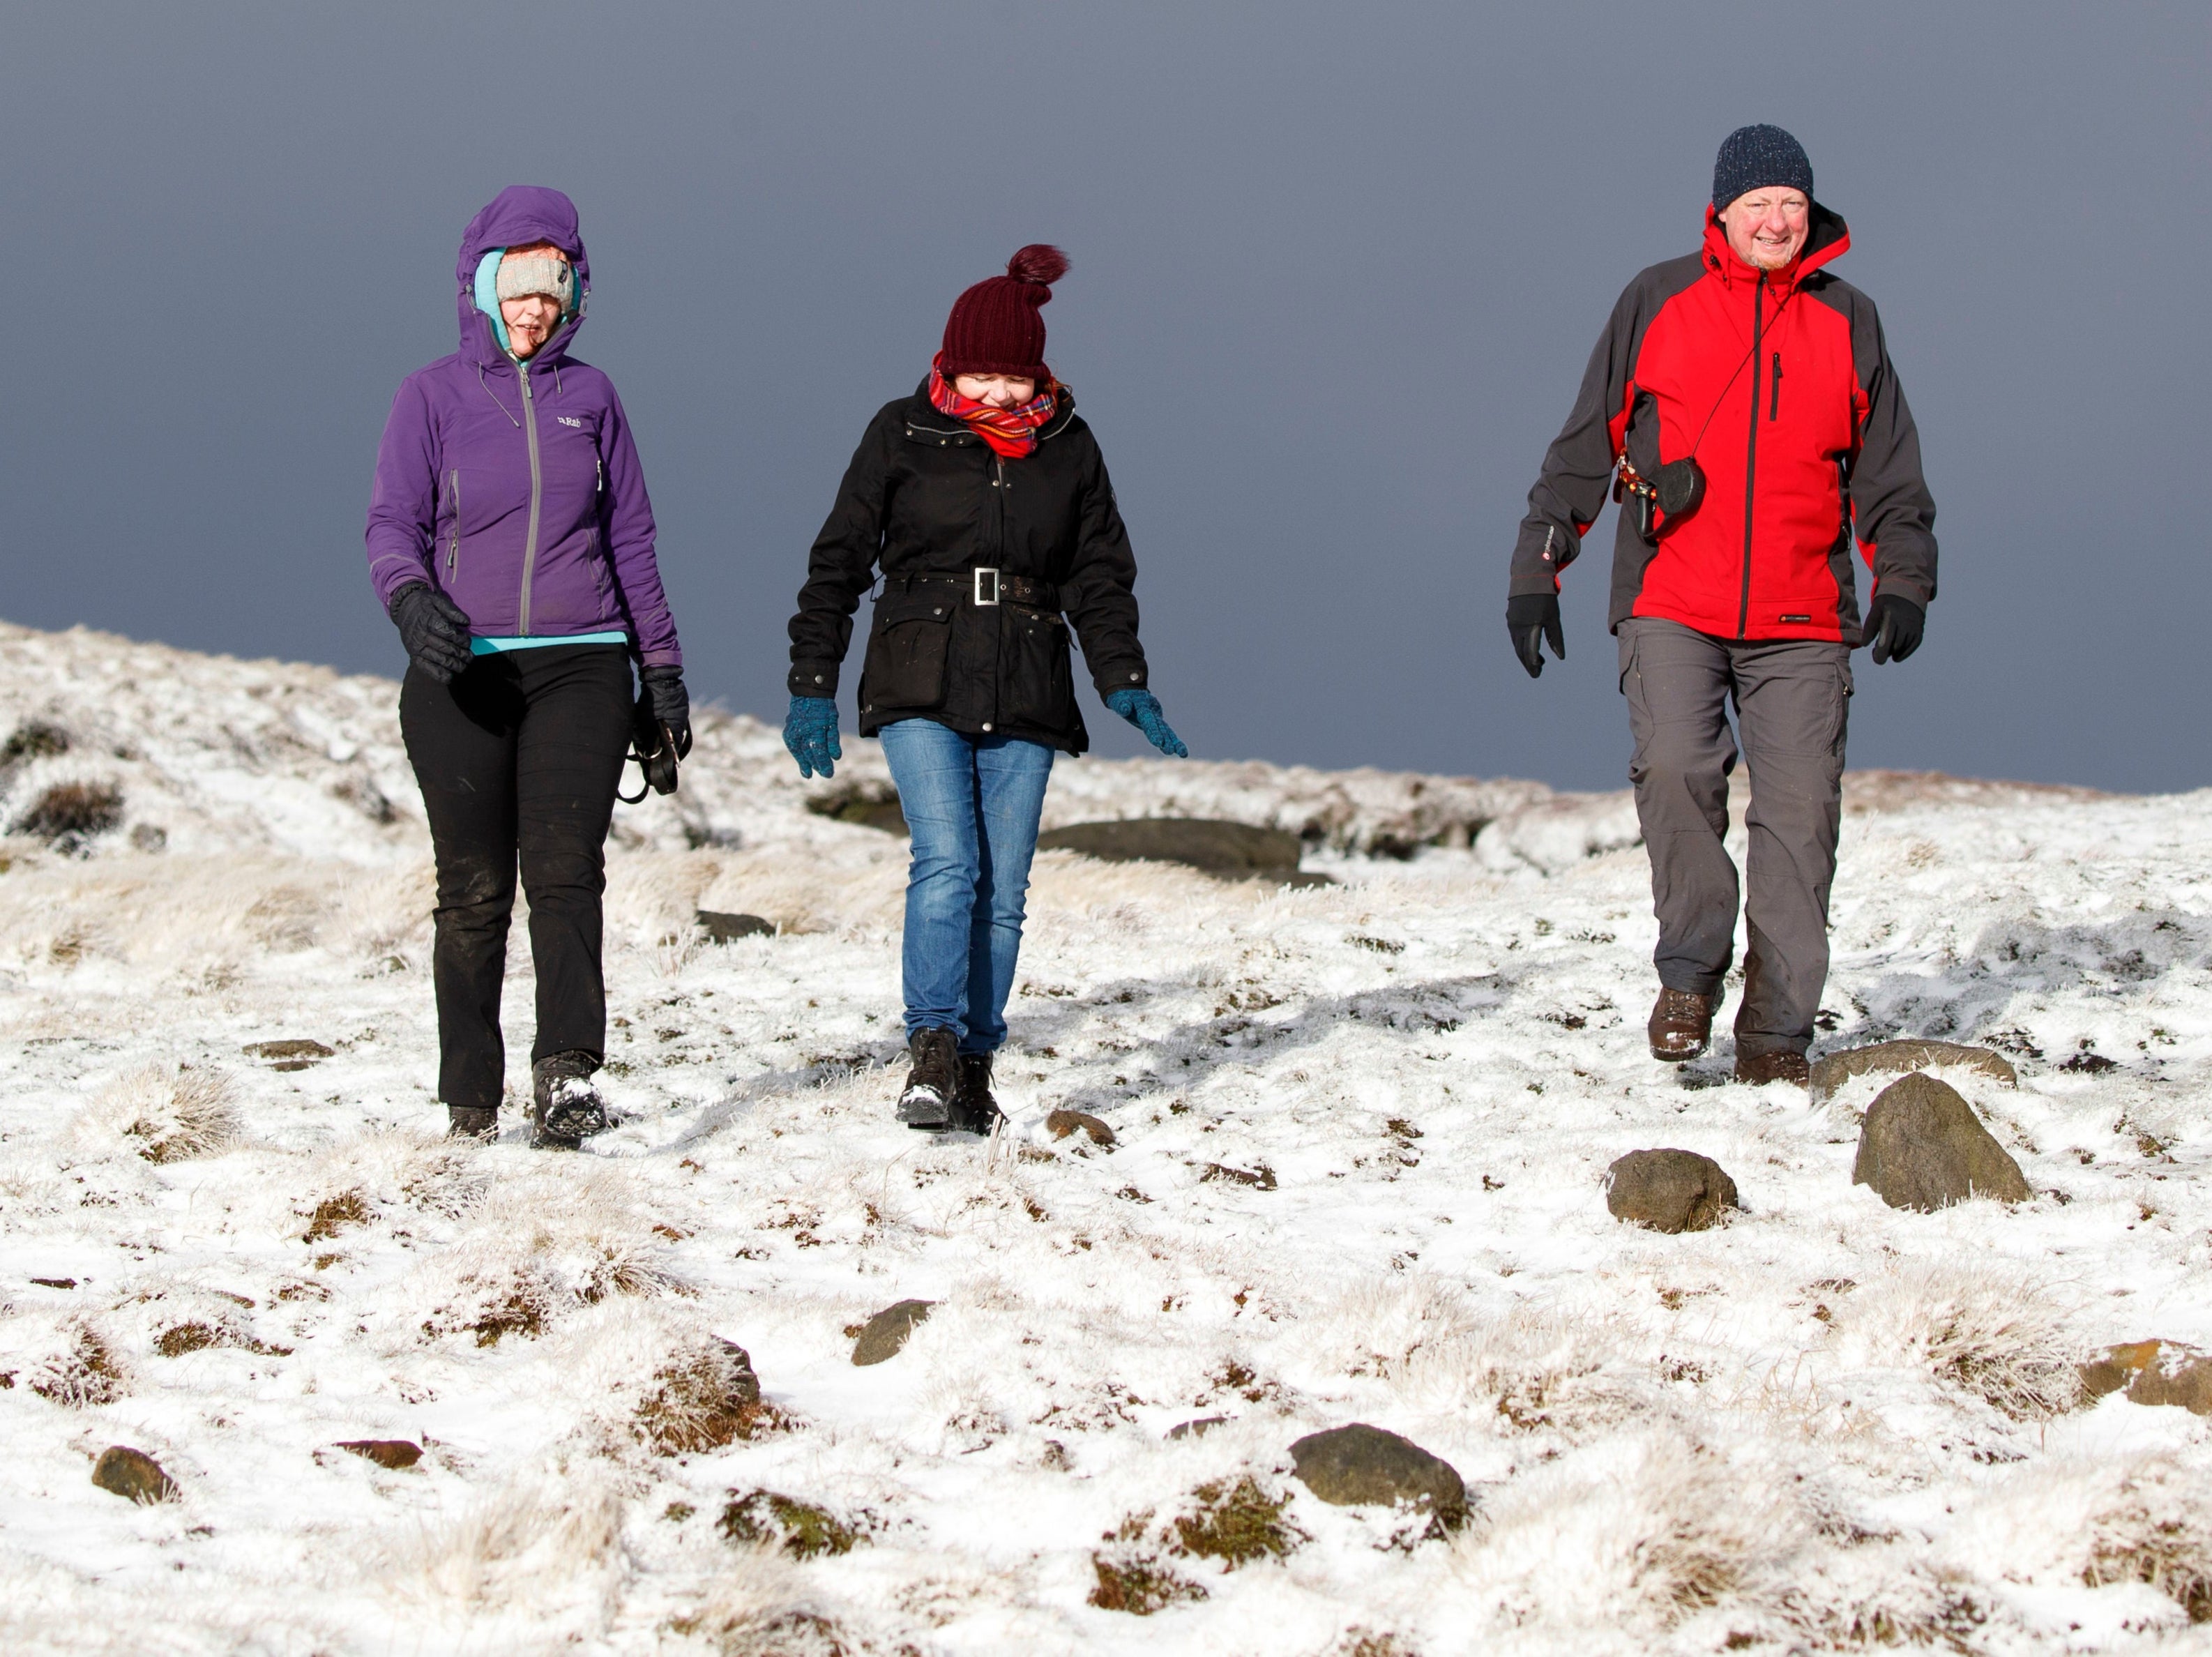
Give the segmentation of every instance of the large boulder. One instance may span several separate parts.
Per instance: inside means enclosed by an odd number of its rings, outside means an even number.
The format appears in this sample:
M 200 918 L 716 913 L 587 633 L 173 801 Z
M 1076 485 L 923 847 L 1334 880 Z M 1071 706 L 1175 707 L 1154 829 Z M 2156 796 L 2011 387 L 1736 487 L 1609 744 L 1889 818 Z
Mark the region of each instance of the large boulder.
M 1082 823 L 1050 830 L 1037 838 L 1039 850 L 1068 850 L 1105 861 L 1161 861 L 1182 864 L 1224 879 L 1262 879 L 1295 884 L 1326 883 L 1326 877 L 1301 875 L 1298 865 L 1304 846 L 1298 837 L 1286 831 L 1220 820 L 1147 818 Z
M 2178 1406 L 2199 1415 L 2212 1416 L 2212 1357 L 2180 1343 L 2153 1339 L 2114 1346 L 2101 1357 L 2080 1367 L 2084 1392 L 2092 1401 L 2123 1389 L 2128 1399 L 2139 1405 Z
M 1737 1189 L 1731 1177 L 1711 1157 L 1681 1150 L 1663 1149 L 1632 1151 L 1611 1163 L 1607 1174 L 1607 1205 L 1615 1218 L 1670 1234 L 1704 1230 L 1721 1222 L 1727 1211 L 1741 1208 Z
M 895 1303 L 871 1317 L 856 1337 L 851 1357 L 852 1364 L 863 1368 L 888 1361 L 902 1349 L 915 1326 L 927 1320 L 933 1302 L 909 1298 Z
M 2025 1200 L 2032 1194 L 2020 1167 L 1990 1135 L 1966 1101 L 1947 1083 L 1916 1072 L 1893 1083 L 1874 1100 L 1863 1123 L 1852 1182 L 1867 1185 L 1893 1207 L 1929 1211 L 1979 1195 L 2009 1203 Z
M 1333 1505 L 1411 1505 L 1425 1507 L 1448 1528 L 1465 1519 L 1468 1504 L 1463 1480 L 1451 1465 L 1399 1435 L 1364 1423 L 1356 1423 L 1304 1436 L 1291 1446 L 1295 1474 L 1318 1498 Z
M 2017 1086 L 2016 1071 L 2008 1060 L 1990 1048 L 1925 1040 L 1894 1040 L 1826 1055 L 1811 1066 L 1811 1094 L 1815 1102 L 1825 1100 L 1850 1078 L 1872 1073 L 1905 1074 L 1936 1068 L 1955 1067 L 1971 1069 L 2005 1086 Z

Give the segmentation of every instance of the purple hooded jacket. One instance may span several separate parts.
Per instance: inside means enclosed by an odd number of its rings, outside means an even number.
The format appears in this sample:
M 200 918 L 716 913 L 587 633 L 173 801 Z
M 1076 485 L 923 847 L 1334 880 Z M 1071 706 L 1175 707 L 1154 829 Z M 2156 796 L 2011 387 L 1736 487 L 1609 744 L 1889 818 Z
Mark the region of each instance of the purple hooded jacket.
M 427 582 L 445 592 L 468 614 L 477 636 L 562 636 L 616 629 L 628 631 L 646 666 L 681 666 L 678 640 L 656 565 L 654 518 L 621 400 L 605 374 L 566 355 L 580 324 L 590 271 L 574 203 L 558 190 L 511 185 L 475 216 L 465 231 L 457 265 L 461 349 L 410 376 L 398 389 L 380 446 L 365 541 L 373 582 L 381 604 L 408 582 Z M 488 251 L 543 240 L 565 250 L 578 278 L 577 309 L 527 363 L 518 366 L 500 345 L 474 298 L 475 268 Z

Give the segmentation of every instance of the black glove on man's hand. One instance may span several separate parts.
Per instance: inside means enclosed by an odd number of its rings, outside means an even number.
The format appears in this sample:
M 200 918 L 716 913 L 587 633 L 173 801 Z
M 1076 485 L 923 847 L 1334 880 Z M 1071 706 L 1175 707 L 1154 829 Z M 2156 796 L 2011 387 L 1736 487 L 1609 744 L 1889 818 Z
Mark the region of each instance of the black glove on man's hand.
M 1871 641 L 1871 659 L 1877 665 L 1907 659 L 1920 646 L 1923 634 L 1925 614 L 1923 607 L 1895 594 L 1878 594 L 1869 605 L 1863 635 Z
M 451 599 L 423 582 L 410 582 L 394 592 L 387 612 L 398 628 L 410 661 L 439 683 L 448 683 L 467 668 L 471 659 L 471 633 L 468 616 Z
M 689 715 L 689 701 L 680 667 L 661 665 L 642 668 L 640 676 L 652 702 L 656 719 L 669 731 L 678 758 L 687 757 L 693 744 Z
M 1540 642 L 1548 639 L 1553 656 L 1564 661 L 1564 635 L 1558 596 L 1555 592 L 1509 597 L 1507 616 L 1509 632 L 1516 655 L 1532 678 L 1540 677 L 1544 665 Z

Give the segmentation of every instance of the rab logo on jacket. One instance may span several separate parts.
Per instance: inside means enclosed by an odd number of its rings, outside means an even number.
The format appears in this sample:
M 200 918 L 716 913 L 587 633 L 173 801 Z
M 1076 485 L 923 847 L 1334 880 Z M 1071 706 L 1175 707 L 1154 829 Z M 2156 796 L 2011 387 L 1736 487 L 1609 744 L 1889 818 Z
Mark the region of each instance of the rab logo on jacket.
M 557 423 L 580 430 L 583 428 L 584 423 L 580 418 L 567 416 L 556 416 Z

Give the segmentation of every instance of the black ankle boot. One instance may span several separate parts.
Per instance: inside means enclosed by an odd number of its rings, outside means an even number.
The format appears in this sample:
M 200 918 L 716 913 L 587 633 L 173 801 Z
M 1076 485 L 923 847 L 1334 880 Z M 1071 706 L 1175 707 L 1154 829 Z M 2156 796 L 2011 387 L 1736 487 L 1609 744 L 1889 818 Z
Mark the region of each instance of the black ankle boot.
M 989 1053 L 963 1053 L 957 1054 L 957 1091 L 951 1126 L 956 1130 L 988 1136 L 1001 1115 L 991 1088 L 993 1058 Z
M 910 1073 L 897 1105 L 898 1120 L 915 1129 L 941 1130 L 949 1126 L 958 1088 L 955 1039 L 951 1029 L 926 1029 L 915 1031 L 909 1040 Z
M 447 1137 L 489 1143 L 497 1138 L 497 1112 L 495 1108 L 449 1106 L 449 1121 Z
M 600 1063 L 591 1053 L 574 1051 L 548 1056 L 533 1063 L 533 1147 L 575 1150 L 583 1138 L 605 1131 L 609 1126 L 602 1102 L 590 1079 Z

